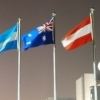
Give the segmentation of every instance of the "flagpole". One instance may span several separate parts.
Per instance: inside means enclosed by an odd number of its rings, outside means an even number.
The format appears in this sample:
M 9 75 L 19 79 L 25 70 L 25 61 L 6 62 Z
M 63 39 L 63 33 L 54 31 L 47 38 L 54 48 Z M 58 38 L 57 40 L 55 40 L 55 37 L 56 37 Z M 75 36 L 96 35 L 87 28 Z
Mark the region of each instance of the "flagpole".
M 96 47 L 95 43 L 94 30 L 94 8 L 91 8 L 90 11 L 91 11 L 90 15 L 91 13 L 92 24 L 93 38 L 93 64 L 94 78 L 94 96 L 95 100 L 98 100 L 97 89 L 97 83 L 96 70 Z
M 20 100 L 21 99 L 20 94 L 20 71 L 21 61 L 21 57 L 20 52 L 21 54 L 20 50 L 21 52 L 20 48 L 21 48 L 20 35 L 20 23 L 21 19 L 19 17 L 18 20 L 18 40 L 17 44 L 18 48 L 18 89 L 17 93 L 18 91 L 17 96 L 17 100 Z
M 54 42 L 53 47 L 53 72 L 54 86 L 54 100 L 57 100 L 57 96 L 56 83 L 56 49 L 55 36 L 55 18 L 56 14 L 54 13 L 52 13 L 53 25 L 53 38 Z

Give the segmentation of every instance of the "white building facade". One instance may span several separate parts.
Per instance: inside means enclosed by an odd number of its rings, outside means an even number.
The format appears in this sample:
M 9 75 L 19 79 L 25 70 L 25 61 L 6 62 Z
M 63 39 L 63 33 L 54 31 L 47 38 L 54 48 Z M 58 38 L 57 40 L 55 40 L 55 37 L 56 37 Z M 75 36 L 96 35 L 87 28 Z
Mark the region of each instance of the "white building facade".
M 85 74 L 80 77 L 80 78 L 76 80 L 76 100 L 90 100 L 91 96 L 90 89 L 90 87 L 94 85 L 94 78 L 92 77 L 94 77 L 92 73 L 85 73 Z

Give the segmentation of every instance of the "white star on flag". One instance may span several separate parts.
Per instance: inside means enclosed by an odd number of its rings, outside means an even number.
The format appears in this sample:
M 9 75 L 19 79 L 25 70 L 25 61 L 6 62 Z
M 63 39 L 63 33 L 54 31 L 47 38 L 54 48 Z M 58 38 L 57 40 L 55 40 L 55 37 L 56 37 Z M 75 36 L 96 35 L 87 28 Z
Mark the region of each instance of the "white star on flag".
M 46 36 L 45 35 L 42 37 L 43 41 L 45 41 L 46 40 Z
M 26 42 L 27 45 L 31 44 L 30 40 L 29 42 Z
M 33 35 L 29 33 L 28 36 L 31 37 Z

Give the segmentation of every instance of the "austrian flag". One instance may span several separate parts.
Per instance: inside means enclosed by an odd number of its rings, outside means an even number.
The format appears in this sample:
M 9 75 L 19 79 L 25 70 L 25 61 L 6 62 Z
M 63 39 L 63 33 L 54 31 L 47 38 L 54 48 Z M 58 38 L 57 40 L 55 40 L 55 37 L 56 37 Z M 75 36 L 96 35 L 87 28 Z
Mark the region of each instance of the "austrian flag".
M 89 16 L 78 25 L 70 31 L 63 37 L 62 41 L 61 41 L 64 48 L 69 51 L 70 50 L 72 50 L 85 44 L 93 40 L 92 25 L 91 17 Z

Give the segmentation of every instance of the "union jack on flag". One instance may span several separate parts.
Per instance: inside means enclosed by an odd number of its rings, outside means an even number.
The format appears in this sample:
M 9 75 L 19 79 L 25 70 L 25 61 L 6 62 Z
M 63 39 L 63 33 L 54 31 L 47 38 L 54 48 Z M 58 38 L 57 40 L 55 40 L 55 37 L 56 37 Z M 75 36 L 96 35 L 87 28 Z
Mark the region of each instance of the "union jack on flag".
M 40 34 L 41 33 L 48 31 L 51 32 L 49 31 L 53 31 L 52 26 L 53 28 L 53 19 L 52 19 L 48 22 L 47 22 L 41 26 L 37 28 Z

